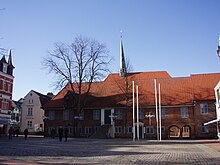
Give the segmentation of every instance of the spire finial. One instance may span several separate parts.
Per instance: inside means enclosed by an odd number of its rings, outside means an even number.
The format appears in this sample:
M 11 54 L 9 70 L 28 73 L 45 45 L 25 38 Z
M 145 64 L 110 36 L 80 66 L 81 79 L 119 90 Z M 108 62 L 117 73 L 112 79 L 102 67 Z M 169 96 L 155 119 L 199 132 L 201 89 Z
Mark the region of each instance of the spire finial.
M 122 35 L 123 31 L 121 30 L 120 29 L 121 38 L 122 40 Z
M 218 42 L 218 46 L 220 46 L 220 38 L 219 36 Z

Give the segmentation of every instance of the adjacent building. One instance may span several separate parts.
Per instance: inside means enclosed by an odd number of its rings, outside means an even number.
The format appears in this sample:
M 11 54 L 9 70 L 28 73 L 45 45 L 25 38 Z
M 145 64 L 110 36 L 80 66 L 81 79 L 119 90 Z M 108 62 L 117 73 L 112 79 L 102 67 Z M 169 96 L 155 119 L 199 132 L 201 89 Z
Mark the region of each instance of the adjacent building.
M 0 61 L 0 135 L 3 134 L 7 134 L 7 130 L 9 129 L 10 125 L 11 114 L 12 108 L 12 100 L 13 82 L 14 78 L 13 73 L 14 67 L 12 63 L 12 57 L 11 50 L 9 50 L 8 57 L 7 61 L 5 56 L 4 54 Z
M 24 99 L 22 98 L 17 101 L 14 101 L 13 99 L 12 103 L 12 107 L 11 118 L 10 124 L 14 129 L 18 129 L 20 128 L 21 116 L 21 110 L 22 112 L 21 106 L 23 102 Z
M 21 109 L 22 109 L 21 113 L 21 117 L 20 130 L 22 132 L 27 128 L 29 132 L 34 134 L 36 133 L 40 133 L 44 132 L 44 121 L 45 117 L 43 108 L 41 107 L 51 99 L 51 95 L 44 95 L 40 93 L 33 90 L 31 90 L 24 98 L 23 102 L 21 105 Z

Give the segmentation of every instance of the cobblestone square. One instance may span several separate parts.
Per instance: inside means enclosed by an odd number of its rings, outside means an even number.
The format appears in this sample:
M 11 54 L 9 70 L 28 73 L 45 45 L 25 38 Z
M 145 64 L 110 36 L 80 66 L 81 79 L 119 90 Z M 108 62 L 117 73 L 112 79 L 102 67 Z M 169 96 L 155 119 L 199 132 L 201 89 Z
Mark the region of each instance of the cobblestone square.
M 70 139 L 66 142 L 59 142 L 58 139 L 42 138 L 31 137 L 26 140 L 22 137 L 14 138 L 10 140 L 6 137 L 0 137 L 0 165 L 17 164 L 21 165 L 26 164 L 38 165 L 37 164 L 114 164 L 195 164 L 205 164 L 214 165 L 220 164 L 220 141 L 216 140 L 164 140 L 160 142 L 153 140 L 142 140 L 134 142 L 130 139 Z

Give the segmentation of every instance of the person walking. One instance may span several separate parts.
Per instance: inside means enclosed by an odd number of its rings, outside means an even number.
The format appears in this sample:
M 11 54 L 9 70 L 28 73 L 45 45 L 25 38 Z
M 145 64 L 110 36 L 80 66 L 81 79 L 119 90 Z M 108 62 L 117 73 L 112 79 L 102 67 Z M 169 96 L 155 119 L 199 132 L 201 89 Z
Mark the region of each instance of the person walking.
M 60 141 L 62 141 L 63 133 L 63 128 L 60 126 L 58 130 L 59 138 Z
M 28 131 L 27 127 L 24 131 L 25 138 L 26 140 L 28 135 Z

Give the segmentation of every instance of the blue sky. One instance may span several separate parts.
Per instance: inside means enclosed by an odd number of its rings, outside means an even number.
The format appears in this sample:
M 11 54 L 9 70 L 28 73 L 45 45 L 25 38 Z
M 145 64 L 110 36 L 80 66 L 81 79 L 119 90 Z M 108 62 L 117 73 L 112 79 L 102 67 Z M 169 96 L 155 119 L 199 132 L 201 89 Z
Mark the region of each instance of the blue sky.
M 220 0 L 18 0 L 0 0 L 0 9 L 4 7 L 4 10 L 0 10 L 0 47 L 8 48 L 12 49 L 13 61 L 15 67 L 14 78 L 13 100 L 17 100 L 25 95 L 32 89 L 45 94 L 50 91 L 57 92 L 52 85 L 54 81 L 52 75 L 48 75 L 47 70 L 44 70 L 41 64 L 43 59 L 47 54 L 47 50 L 52 50 L 55 42 L 59 42 L 70 43 L 77 35 L 93 38 L 100 42 L 105 43 L 110 52 L 109 53 L 114 59 L 110 67 L 113 73 L 118 72 L 119 68 L 119 54 L 120 30 L 123 30 L 123 40 L 125 56 L 129 59 L 134 71 L 160 71 L 164 70 L 174 77 L 190 76 L 190 74 L 205 73 L 215 73 L 220 71 L 220 62 L 216 52 L 218 41 L 218 37 L 220 37 Z

